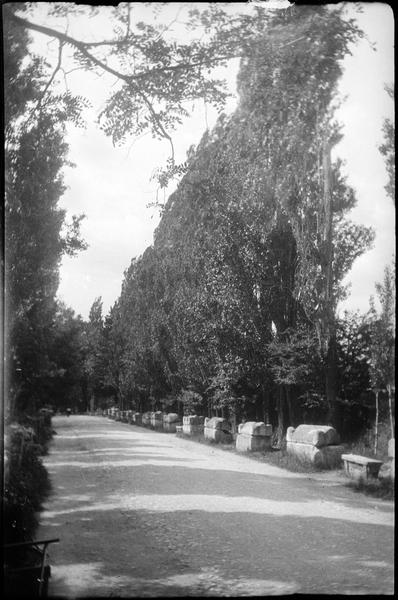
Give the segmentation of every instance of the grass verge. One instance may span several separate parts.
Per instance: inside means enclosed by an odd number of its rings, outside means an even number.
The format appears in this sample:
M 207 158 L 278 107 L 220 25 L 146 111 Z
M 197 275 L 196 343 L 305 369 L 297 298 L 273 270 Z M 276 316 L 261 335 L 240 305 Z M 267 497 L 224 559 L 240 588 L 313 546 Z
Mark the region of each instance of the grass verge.
M 347 482 L 347 486 L 357 492 L 373 497 L 385 500 L 394 500 L 394 481 L 389 477 L 385 477 L 381 479 L 375 479 L 365 480 L 361 478 L 357 480 L 350 480 Z

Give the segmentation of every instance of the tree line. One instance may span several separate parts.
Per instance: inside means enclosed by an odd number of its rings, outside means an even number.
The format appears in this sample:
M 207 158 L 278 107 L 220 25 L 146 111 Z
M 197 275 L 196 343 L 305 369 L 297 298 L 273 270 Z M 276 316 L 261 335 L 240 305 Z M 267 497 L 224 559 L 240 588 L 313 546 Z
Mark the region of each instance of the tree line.
M 134 32 L 129 8 L 116 12 L 120 33 L 112 40 L 85 43 L 31 22 L 28 4 L 9 5 L 5 21 L 6 143 L 6 370 L 10 417 L 34 411 L 46 404 L 61 408 L 72 405 L 82 410 L 115 402 L 122 407 L 142 410 L 158 408 L 270 420 L 280 441 L 287 425 L 305 421 L 329 421 L 348 433 L 366 424 L 373 401 L 372 390 L 388 390 L 393 395 L 394 295 L 393 273 L 390 267 L 378 289 L 382 313 L 372 305 L 369 314 L 337 316 L 337 305 L 347 292 L 341 283 L 356 258 L 370 247 L 375 233 L 369 228 L 351 223 L 346 215 L 355 204 L 355 193 L 345 181 L 339 161 L 331 162 L 329 154 L 342 135 L 333 114 L 343 59 L 362 34 L 353 20 L 344 16 L 342 7 L 300 7 L 267 13 L 256 7 L 252 17 L 230 18 L 214 4 L 208 11 L 190 11 L 190 26 L 202 25 L 209 34 L 217 21 L 216 34 L 189 47 L 167 43 L 151 25 Z M 81 68 L 103 69 L 98 49 L 110 48 L 124 65 L 133 52 L 139 69 L 132 81 L 121 75 L 122 87 L 112 94 L 100 120 L 105 132 L 117 142 L 141 132 L 140 123 L 147 123 L 155 137 L 167 138 L 183 113 L 183 102 L 194 96 L 218 104 L 225 99 L 220 82 L 206 79 L 205 71 L 235 55 L 242 57 L 238 78 L 239 106 L 230 118 L 222 114 L 213 130 L 206 132 L 197 148 L 191 148 L 184 165 L 175 165 L 172 157 L 162 185 L 174 173 L 183 174 L 176 191 L 168 198 L 152 245 L 126 269 L 121 295 L 107 315 L 103 315 L 101 299 L 95 301 L 86 322 L 56 299 L 61 255 L 85 249 L 78 230 L 82 216 L 76 215 L 68 225 L 58 202 L 64 191 L 62 170 L 68 159 L 65 126 L 68 120 L 82 126 L 83 98 L 52 92 L 48 70 L 42 58 L 28 55 L 29 29 L 57 38 L 60 45 L 60 60 L 65 46 L 70 45 Z M 393 194 L 392 124 L 386 121 L 384 152 L 390 177 L 389 193 Z M 54 13 L 62 14 L 63 6 L 54 4 Z M 165 111 L 155 108 L 163 101 Z
M 211 415 L 219 413 L 232 419 L 251 418 L 271 421 L 280 442 L 288 425 L 318 421 L 332 423 L 346 436 L 360 431 L 373 417 L 373 389 L 389 390 L 394 377 L 393 272 L 387 267 L 384 282 L 378 286 L 383 315 L 379 316 L 373 305 L 368 315 L 350 314 L 337 318 L 337 305 L 348 293 L 341 283 L 356 258 L 370 248 L 375 234 L 370 228 L 352 223 L 346 216 L 357 200 L 342 173 L 340 161 L 330 162 L 330 150 L 342 135 L 332 113 L 343 59 L 361 34 L 352 21 L 343 19 L 340 10 L 302 8 L 274 17 L 267 33 L 242 60 L 238 81 L 240 103 L 232 117 L 221 116 L 213 131 L 205 133 L 198 147 L 189 151 L 182 180 L 166 204 L 152 245 L 126 269 L 121 295 L 106 317 L 102 317 L 100 297 L 92 306 L 88 325 L 96 349 L 91 354 L 90 393 L 103 407 L 110 398 L 121 407 L 141 410 L 170 409 Z M 383 330 L 382 350 L 377 330 Z M 382 367 L 380 355 L 385 354 L 386 361 Z

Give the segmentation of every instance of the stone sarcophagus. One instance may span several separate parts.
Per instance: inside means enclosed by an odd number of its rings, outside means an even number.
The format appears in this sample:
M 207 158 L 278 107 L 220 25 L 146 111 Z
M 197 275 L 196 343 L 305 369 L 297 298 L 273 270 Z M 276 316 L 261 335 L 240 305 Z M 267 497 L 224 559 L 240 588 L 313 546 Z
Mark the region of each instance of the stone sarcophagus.
M 126 410 L 122 410 L 124 411 L 121 411 L 121 421 L 127 423 L 128 421 L 128 415 L 129 411 Z
M 136 425 L 141 425 L 142 423 L 142 413 L 138 412 L 133 412 L 132 417 L 132 423 Z
M 241 452 L 254 451 L 262 451 L 270 449 L 271 447 L 272 426 L 268 425 L 263 422 L 257 422 L 251 421 L 249 422 L 241 423 L 238 427 L 238 433 L 236 439 L 236 449 Z
M 205 418 L 204 425 L 204 435 L 205 439 L 218 443 L 228 443 L 232 441 L 232 436 L 231 427 L 228 421 L 221 417 L 214 417 L 210 418 Z
M 391 438 L 388 443 L 388 456 L 391 460 L 391 472 L 390 470 L 392 480 L 395 481 L 395 438 Z
M 156 411 L 151 413 L 151 418 L 150 422 L 151 426 L 158 429 L 163 427 L 163 413 L 160 411 Z
M 142 415 L 142 424 L 145 426 L 149 426 L 151 423 L 151 412 L 144 412 Z
M 287 453 L 297 457 L 300 461 L 312 464 L 321 468 L 333 468 L 340 465 L 342 455 L 345 449 L 340 443 L 339 435 L 334 428 L 326 425 L 310 425 L 304 424 L 297 427 L 298 428 L 288 427 L 286 436 L 287 448 Z
M 177 413 L 169 413 L 163 415 L 163 427 L 164 431 L 172 433 L 175 433 L 177 424 L 181 424 L 179 422 L 179 417 Z
M 203 433 L 204 425 L 204 417 L 196 415 L 188 415 L 183 417 L 182 434 L 189 436 L 198 435 Z

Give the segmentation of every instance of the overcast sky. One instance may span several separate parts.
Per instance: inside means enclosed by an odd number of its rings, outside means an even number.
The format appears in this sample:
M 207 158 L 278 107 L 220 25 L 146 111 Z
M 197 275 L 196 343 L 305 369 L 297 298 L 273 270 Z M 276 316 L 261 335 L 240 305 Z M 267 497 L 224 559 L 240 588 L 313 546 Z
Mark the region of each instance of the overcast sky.
M 85 318 L 95 298 L 101 295 L 105 314 L 119 296 L 124 272 L 132 258 L 142 254 L 152 242 L 153 232 L 159 221 L 159 212 L 147 205 L 155 200 L 157 184 L 150 179 L 156 168 L 164 164 L 169 154 L 168 144 L 146 136 L 116 149 L 91 118 L 105 101 L 107 85 L 112 82 L 77 71 L 67 76 L 70 91 L 87 96 L 92 101 L 93 109 L 87 113 L 89 123 L 84 131 L 69 126 L 70 157 L 77 167 L 65 169 L 65 181 L 68 188 L 61 202 L 69 215 L 84 213 L 86 218 L 82 225 L 82 233 L 90 248 L 73 258 L 64 258 L 61 267 L 60 298 Z M 338 115 L 344 126 L 345 139 L 335 148 L 334 153 L 346 160 L 345 171 L 358 196 L 358 204 L 350 216 L 354 221 L 375 227 L 376 237 L 374 248 L 356 261 L 349 277 L 352 286 L 350 298 L 339 308 L 367 310 L 375 282 L 382 280 L 385 265 L 391 262 L 395 246 L 395 214 L 393 201 L 387 196 L 384 189 L 387 179 L 384 161 L 378 150 L 382 137 L 383 118 L 393 116 L 393 103 L 384 90 L 384 84 L 393 82 L 393 15 L 389 5 L 381 3 L 363 3 L 363 14 L 358 16 L 358 23 L 377 48 L 374 52 L 367 40 L 362 40 L 353 50 L 353 54 L 344 61 L 345 72 L 341 84 L 341 93 L 348 96 Z M 189 146 L 198 143 L 207 126 L 213 127 L 218 113 L 198 103 L 192 109 L 192 115 L 173 136 L 177 162 L 184 160 Z M 58 47 L 37 34 L 34 48 L 54 59 Z M 155 4 L 147 7 L 137 2 L 135 10 L 143 21 L 147 15 L 152 17 Z M 235 92 L 236 62 L 225 72 L 230 90 Z M 82 20 L 75 27 L 74 34 L 83 37 L 90 33 Z M 166 10 L 166 18 L 172 19 L 179 8 L 180 3 L 171 3 Z M 102 8 L 102 26 L 105 31 L 109 23 L 109 9 Z M 43 5 L 32 16 L 32 20 L 43 22 Z M 225 112 L 233 111 L 237 99 L 230 99 Z M 58 85 L 66 86 L 62 79 Z

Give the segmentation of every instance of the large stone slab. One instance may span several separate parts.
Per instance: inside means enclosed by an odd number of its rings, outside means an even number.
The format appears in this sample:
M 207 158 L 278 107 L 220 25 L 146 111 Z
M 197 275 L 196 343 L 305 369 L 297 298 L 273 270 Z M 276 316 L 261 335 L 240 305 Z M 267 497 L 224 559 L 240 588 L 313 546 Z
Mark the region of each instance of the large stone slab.
M 142 413 L 138 412 L 134 412 L 132 416 L 132 422 L 136 425 L 141 425 L 142 423 Z
M 145 426 L 149 426 L 151 423 L 151 412 L 144 412 L 142 415 L 142 424 Z
M 177 413 L 168 413 L 163 415 L 163 422 L 171 423 L 179 421 L 179 417 Z
M 236 449 L 241 452 L 254 451 L 263 451 L 271 448 L 272 425 L 267 425 L 263 422 L 247 422 L 238 425 L 238 434 L 236 438 Z
M 335 445 L 340 443 L 339 435 L 333 427 L 325 425 L 320 425 L 302 424 L 295 428 L 291 427 L 287 428 L 286 440 L 287 442 L 298 443 L 304 443 L 312 445 L 318 448 L 331 445 Z
M 187 415 L 183 417 L 182 432 L 185 435 L 189 436 L 198 435 L 203 433 L 204 423 L 204 417 L 197 415 Z
M 388 456 L 391 458 L 395 458 L 395 438 L 391 438 L 388 442 Z
M 151 413 L 151 425 L 156 428 L 162 428 L 163 424 L 163 413 L 160 411 L 156 411 Z
M 391 458 L 390 473 L 392 480 L 395 481 L 395 438 L 391 438 L 388 443 L 388 456 Z
M 320 468 L 337 468 L 341 463 L 342 455 L 345 450 L 344 445 L 334 445 L 324 446 L 320 448 L 310 443 L 296 442 L 287 441 L 287 453 L 295 457 L 303 463 L 309 463 Z
M 171 433 L 175 433 L 177 424 L 179 424 L 179 417 L 177 413 L 169 413 L 163 415 L 163 427 L 164 431 Z
M 227 420 L 220 417 L 214 417 L 210 418 L 205 418 L 204 425 L 204 435 L 205 439 L 219 443 L 228 443 L 232 441 L 232 436 L 230 424 Z

